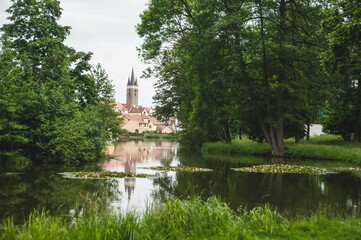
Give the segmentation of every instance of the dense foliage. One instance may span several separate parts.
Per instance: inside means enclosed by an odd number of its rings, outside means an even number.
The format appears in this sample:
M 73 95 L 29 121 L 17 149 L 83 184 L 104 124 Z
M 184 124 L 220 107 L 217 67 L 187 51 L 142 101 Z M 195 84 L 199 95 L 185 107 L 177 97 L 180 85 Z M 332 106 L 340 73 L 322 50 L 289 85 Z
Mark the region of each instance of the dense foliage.
M 99 158 L 106 143 L 117 133 L 119 121 L 112 107 L 113 97 L 113 88 L 105 72 L 100 65 L 94 67 L 90 65 L 91 53 L 79 52 L 63 44 L 69 33 L 70 27 L 61 26 L 57 22 L 61 16 L 60 2 L 56 0 L 12 0 L 12 6 L 7 10 L 9 23 L 2 25 L 0 57 L 0 159 L 18 160 L 23 157 L 46 162 L 74 162 L 91 161 Z
M 333 1 L 333 5 L 326 11 L 326 17 L 322 23 L 323 31 L 327 37 L 328 47 L 322 56 L 326 68 L 332 77 L 332 84 L 335 88 L 333 90 L 333 96 L 329 101 L 329 105 L 327 109 L 329 112 L 325 122 L 325 130 L 331 133 L 340 135 L 346 140 L 354 139 L 361 142 L 361 89 L 360 85 L 361 75 L 361 2 L 356 0 L 343 1 L 342 0 Z
M 180 119 L 184 130 L 184 138 L 193 146 L 208 141 L 219 141 L 230 142 L 233 135 L 245 134 L 251 139 L 259 141 L 266 140 L 273 155 L 283 155 L 285 150 L 283 138 L 294 137 L 297 143 L 305 133 L 305 128 L 317 119 L 319 112 L 326 107 L 327 99 L 349 98 L 348 92 L 339 92 L 341 80 L 337 82 L 327 66 L 336 60 L 328 52 L 334 49 L 335 39 L 347 49 L 352 48 L 343 55 L 349 60 L 342 65 L 350 72 L 352 63 L 352 76 L 357 79 L 360 75 L 358 54 L 360 21 L 357 17 L 360 12 L 358 1 L 340 1 L 304 0 L 300 1 L 274 0 L 233 0 L 229 1 L 217 0 L 150 0 L 148 7 L 141 16 L 141 22 L 137 28 L 139 35 L 145 39 L 140 51 L 144 60 L 155 63 L 155 67 L 149 70 L 148 74 L 153 74 L 159 79 L 155 98 L 158 113 L 165 117 L 175 115 Z M 343 39 L 341 26 L 349 31 L 353 28 L 353 38 Z M 351 105 L 352 109 L 344 108 L 342 114 L 347 118 L 350 114 L 354 119 L 354 109 L 357 105 Z M 329 110 L 337 112 L 336 106 L 329 104 Z M 327 29 L 328 21 L 332 21 L 334 25 Z M 341 128 L 337 122 L 335 128 Z M 355 116 L 355 123 L 360 121 Z M 344 11 L 338 9 L 343 5 Z M 360 100 L 351 100 L 355 103 Z M 350 84 L 345 87 L 350 89 Z

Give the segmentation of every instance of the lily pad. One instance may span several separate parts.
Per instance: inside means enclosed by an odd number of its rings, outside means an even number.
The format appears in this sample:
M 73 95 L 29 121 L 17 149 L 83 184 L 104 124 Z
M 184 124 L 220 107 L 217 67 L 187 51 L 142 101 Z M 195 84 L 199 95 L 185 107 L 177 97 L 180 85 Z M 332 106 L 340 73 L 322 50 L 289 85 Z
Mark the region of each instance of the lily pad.
M 205 172 L 212 171 L 212 169 L 201 168 L 186 166 L 156 166 L 154 167 L 147 167 L 142 169 L 146 169 L 155 170 L 164 171 L 168 171 L 185 172 Z
M 97 172 L 72 172 L 58 173 L 61 175 L 66 178 L 88 179 L 98 179 L 117 178 L 135 178 L 133 177 L 140 178 L 145 178 L 150 177 L 150 175 L 142 174 L 138 174 L 126 172 L 112 172 L 101 171 Z
M 263 173 L 288 173 L 309 174 L 323 174 L 328 173 L 330 172 L 325 169 L 312 167 L 295 165 L 281 164 L 275 164 L 271 165 L 259 165 L 250 167 L 236 168 L 232 168 L 233 170 L 238 171 L 250 172 Z

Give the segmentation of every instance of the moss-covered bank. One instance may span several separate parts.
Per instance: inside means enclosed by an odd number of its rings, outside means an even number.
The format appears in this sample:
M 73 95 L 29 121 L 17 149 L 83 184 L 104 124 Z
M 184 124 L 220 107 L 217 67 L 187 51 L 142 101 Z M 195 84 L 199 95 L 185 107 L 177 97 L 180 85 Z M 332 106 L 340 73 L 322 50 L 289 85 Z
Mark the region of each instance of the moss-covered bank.
M 361 239 L 361 219 L 357 218 L 342 219 L 338 218 L 329 218 L 317 214 L 313 217 L 308 219 L 288 220 L 284 218 L 276 211 L 267 206 L 259 207 L 250 211 L 242 210 L 235 212 L 229 209 L 227 205 L 212 197 L 204 202 L 198 199 L 190 200 L 170 200 L 164 205 L 148 209 L 142 218 L 133 213 L 117 215 L 112 215 L 106 211 L 87 210 L 80 216 L 68 218 L 62 217 L 53 217 L 43 213 L 35 213 L 29 217 L 28 222 L 21 226 L 15 226 L 10 220 L 2 224 L 0 228 L 0 239 L 12 240 L 17 239 L 69 239 L 73 240 L 98 239 L 134 239 L 150 239 L 154 240 L 161 239 L 250 239 L 312 239 L 316 240 L 327 239 L 333 239 L 354 240 Z
M 302 141 L 298 144 L 295 144 L 293 140 L 289 139 L 285 141 L 286 157 L 298 158 L 317 159 L 340 160 L 361 164 L 361 143 L 355 142 L 347 142 L 336 136 L 330 135 L 322 135 L 317 137 L 313 137 L 308 141 Z M 243 140 L 234 140 L 232 144 L 216 143 L 208 143 L 203 146 L 202 151 L 205 154 L 220 154 L 233 155 L 237 154 L 244 155 L 252 155 L 271 156 L 267 143 L 258 143 L 245 139 Z

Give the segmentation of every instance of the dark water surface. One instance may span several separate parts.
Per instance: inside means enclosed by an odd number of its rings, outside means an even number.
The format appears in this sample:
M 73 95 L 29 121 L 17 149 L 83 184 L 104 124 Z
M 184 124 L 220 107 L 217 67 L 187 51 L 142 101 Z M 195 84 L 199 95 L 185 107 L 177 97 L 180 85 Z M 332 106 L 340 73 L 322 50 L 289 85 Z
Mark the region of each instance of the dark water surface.
M 83 204 L 84 200 L 93 196 L 97 197 L 114 211 L 124 211 L 133 210 L 141 212 L 150 204 L 157 204 L 171 197 L 187 198 L 189 196 L 200 196 L 205 199 L 211 196 L 217 196 L 228 204 L 233 210 L 243 206 L 250 208 L 266 203 L 276 207 L 283 213 L 291 215 L 309 215 L 319 210 L 328 211 L 335 210 L 344 215 L 361 215 L 361 174 L 348 173 L 326 174 L 270 174 L 238 172 L 231 169 L 239 167 L 270 163 L 270 160 L 251 157 L 234 157 L 230 159 L 221 159 L 224 157 L 202 157 L 194 153 L 185 152 L 179 153 L 178 144 L 174 142 L 144 142 L 140 141 L 121 143 L 110 146 L 106 152 L 113 157 L 99 164 L 78 167 L 42 166 L 33 166 L 20 170 L 16 170 L 3 167 L 0 170 L 0 220 L 10 217 L 14 218 L 15 222 L 20 223 L 35 209 L 40 210 L 44 209 L 55 215 L 70 215 Z M 57 173 L 69 171 L 89 170 L 102 170 L 107 171 L 126 171 L 137 173 L 157 174 L 152 178 L 100 179 L 74 179 L 64 178 Z M 214 169 L 212 172 L 184 173 L 152 171 L 142 168 L 152 166 L 176 166 L 182 165 Z M 330 168 L 343 166 L 346 164 L 337 162 L 293 161 L 287 163 Z

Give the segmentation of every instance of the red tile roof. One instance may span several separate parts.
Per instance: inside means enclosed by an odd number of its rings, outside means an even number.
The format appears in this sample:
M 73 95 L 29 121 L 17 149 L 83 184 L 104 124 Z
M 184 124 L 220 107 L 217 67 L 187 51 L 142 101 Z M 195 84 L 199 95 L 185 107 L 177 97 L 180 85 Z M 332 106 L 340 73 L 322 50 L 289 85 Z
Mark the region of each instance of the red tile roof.
M 131 109 L 133 106 L 131 104 L 127 104 L 123 103 L 121 105 L 127 110 Z
M 141 113 L 145 110 L 147 109 L 143 108 L 131 108 L 127 111 L 129 111 L 129 113 Z

